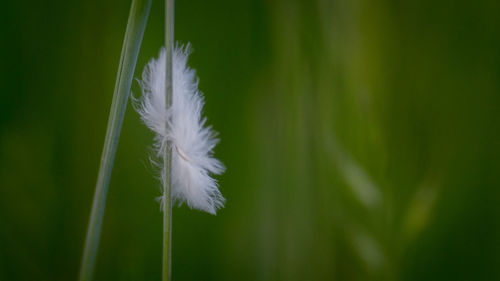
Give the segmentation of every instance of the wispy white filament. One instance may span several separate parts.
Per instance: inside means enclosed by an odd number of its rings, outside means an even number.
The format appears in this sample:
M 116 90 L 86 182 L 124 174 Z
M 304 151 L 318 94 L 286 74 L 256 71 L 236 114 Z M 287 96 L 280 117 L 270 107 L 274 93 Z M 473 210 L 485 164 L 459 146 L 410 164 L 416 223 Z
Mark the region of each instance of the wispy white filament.
M 204 104 L 202 93 L 198 90 L 198 80 L 194 69 L 187 67 L 187 60 L 190 53 L 190 44 L 184 48 L 181 44 L 175 47 L 173 53 L 173 97 L 171 107 L 167 109 L 165 105 L 165 72 L 166 58 L 165 49 L 162 48 L 158 59 L 152 59 L 144 69 L 140 83 L 142 90 L 142 95 L 136 108 L 145 124 L 155 133 L 155 151 L 158 158 L 162 160 L 168 141 L 172 142 L 172 198 L 180 203 L 186 202 L 189 207 L 215 214 L 217 209 L 223 207 L 225 200 L 218 189 L 217 181 L 211 177 L 211 174 L 221 174 L 225 169 L 222 163 L 213 156 L 213 150 L 218 141 L 215 133 L 210 126 L 206 126 L 206 119 L 201 116 L 202 109 Z M 163 164 L 160 164 L 162 169 L 162 183 L 165 183 Z

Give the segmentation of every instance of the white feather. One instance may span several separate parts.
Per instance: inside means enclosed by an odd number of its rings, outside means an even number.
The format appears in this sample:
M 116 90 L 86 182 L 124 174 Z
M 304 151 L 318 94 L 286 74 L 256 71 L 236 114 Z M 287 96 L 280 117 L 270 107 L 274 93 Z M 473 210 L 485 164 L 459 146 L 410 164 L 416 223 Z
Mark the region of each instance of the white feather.
M 184 202 L 190 207 L 215 214 L 217 209 L 223 207 L 225 200 L 219 190 L 217 182 L 211 175 L 223 173 L 225 169 L 222 163 L 213 156 L 213 150 L 218 141 L 215 133 L 210 127 L 205 125 L 206 121 L 201 115 L 204 102 L 202 94 L 198 89 L 198 80 L 194 69 L 187 67 L 187 60 L 190 53 L 190 43 L 185 47 L 177 45 L 174 49 L 173 56 L 173 97 L 171 107 L 167 109 L 165 105 L 165 74 L 166 58 L 165 49 L 162 48 L 158 59 L 152 59 L 144 69 L 140 83 L 142 90 L 142 96 L 136 109 L 139 113 L 143 121 L 155 134 L 155 150 L 161 167 L 162 183 L 166 180 L 164 176 L 163 158 L 168 140 L 172 142 L 172 198 L 180 204 Z

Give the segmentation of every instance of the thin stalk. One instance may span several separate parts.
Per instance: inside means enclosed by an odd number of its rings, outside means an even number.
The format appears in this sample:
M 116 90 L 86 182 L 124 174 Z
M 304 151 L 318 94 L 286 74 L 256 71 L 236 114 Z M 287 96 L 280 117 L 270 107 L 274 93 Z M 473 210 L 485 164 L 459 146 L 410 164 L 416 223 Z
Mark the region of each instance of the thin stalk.
M 120 133 L 127 105 L 134 72 L 143 36 L 150 10 L 152 0 L 132 0 L 131 6 L 122 48 L 120 60 L 110 112 L 98 176 L 86 238 L 83 255 L 79 280 L 82 281 L 91 281 L 94 269 L 99 243 L 108 190 L 115 156 L 119 141 Z
M 171 241 L 172 233 L 172 209 L 171 186 L 171 154 L 172 150 L 171 143 L 168 141 L 164 157 L 165 173 L 164 177 L 163 196 L 163 255 L 162 278 L 163 281 L 171 281 L 171 249 L 172 245 Z M 174 0 L 165 0 L 165 37 L 166 59 L 166 93 L 165 91 L 166 109 L 171 107 L 173 94 L 172 67 L 172 58 L 174 43 Z

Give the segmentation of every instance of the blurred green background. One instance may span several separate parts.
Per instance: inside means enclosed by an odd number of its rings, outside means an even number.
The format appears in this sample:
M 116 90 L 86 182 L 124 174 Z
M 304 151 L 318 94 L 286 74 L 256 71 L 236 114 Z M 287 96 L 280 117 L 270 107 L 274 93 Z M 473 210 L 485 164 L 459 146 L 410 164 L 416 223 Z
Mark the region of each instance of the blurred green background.
M 183 207 L 173 209 L 173 280 L 500 280 L 500 2 L 492 1 L 247 0 L 232 1 L 178 0 L 176 4 L 176 40 L 192 43 L 194 50 L 189 63 L 200 75 L 200 88 L 206 95 L 205 113 L 222 138 L 215 155 L 227 165 L 227 172 L 219 177 L 221 190 L 228 202 L 216 217 Z M 0 280 L 77 280 L 82 251 L 130 0 L 44 1 L 3 0 L 2 4 L 0 62 Z M 148 163 L 152 135 L 129 105 L 124 123 L 112 178 L 94 280 L 161 280 L 161 214 L 155 198 L 160 192 L 153 167 Z M 158 53 L 163 41 L 163 1 L 154 0 L 136 71 L 138 78 L 146 62 Z M 139 95 L 139 86 L 134 82 L 132 91 Z

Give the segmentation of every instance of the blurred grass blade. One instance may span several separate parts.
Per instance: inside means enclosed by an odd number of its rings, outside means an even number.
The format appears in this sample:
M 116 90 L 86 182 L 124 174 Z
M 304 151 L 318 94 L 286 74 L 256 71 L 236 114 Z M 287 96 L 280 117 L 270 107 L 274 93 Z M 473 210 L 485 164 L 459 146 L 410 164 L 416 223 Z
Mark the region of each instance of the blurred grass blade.
M 99 242 L 107 195 L 110 180 L 115 156 L 119 140 L 121 128 L 127 105 L 134 72 L 139 52 L 151 5 L 152 0 L 132 0 L 131 7 L 126 29 L 114 91 L 107 128 L 100 166 L 87 233 L 80 273 L 80 281 L 87 281 L 92 279 Z

